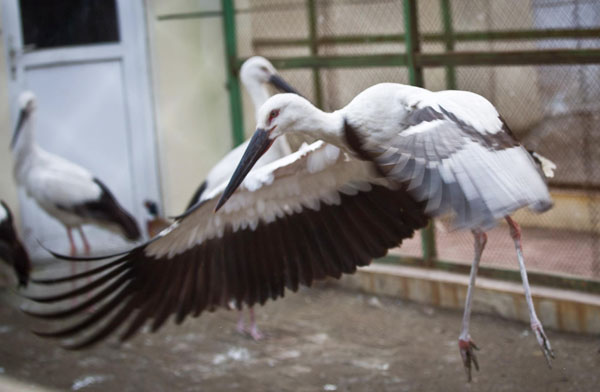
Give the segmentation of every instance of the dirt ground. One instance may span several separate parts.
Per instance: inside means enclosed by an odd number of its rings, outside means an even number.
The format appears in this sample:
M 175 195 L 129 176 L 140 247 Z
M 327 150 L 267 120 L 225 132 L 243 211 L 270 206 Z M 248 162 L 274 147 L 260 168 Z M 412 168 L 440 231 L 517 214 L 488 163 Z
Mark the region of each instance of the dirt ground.
M 528 325 L 475 314 L 472 320 L 472 336 L 482 349 L 478 353 L 481 368 L 471 384 L 467 384 L 457 348 L 457 337 L 461 319 L 461 313 L 342 290 L 328 284 L 287 296 L 284 300 L 270 303 L 257 310 L 259 325 L 268 338 L 258 343 L 236 332 L 237 312 L 222 311 L 186 321 L 182 326 L 168 325 L 156 334 L 143 333 L 121 346 L 110 340 L 86 351 L 72 352 L 59 348 L 57 342 L 38 338 L 30 333 L 31 320 L 13 307 L 14 297 L 5 292 L 0 309 L 0 374 L 62 390 L 101 391 L 470 391 L 600 391 L 600 341 L 599 337 L 581 336 L 547 331 L 557 357 L 552 370 L 548 369 Z

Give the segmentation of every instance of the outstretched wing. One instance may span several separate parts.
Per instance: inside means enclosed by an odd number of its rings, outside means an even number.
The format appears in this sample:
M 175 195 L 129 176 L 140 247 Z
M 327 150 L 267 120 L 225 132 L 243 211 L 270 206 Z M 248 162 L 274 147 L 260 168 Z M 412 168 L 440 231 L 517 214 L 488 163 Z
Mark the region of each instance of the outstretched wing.
M 317 142 L 251 173 L 225 206 L 215 214 L 216 203 L 226 184 L 214 190 L 199 204 L 155 239 L 91 271 L 74 276 L 56 279 L 36 279 L 37 284 L 52 284 L 92 277 L 93 281 L 78 289 L 58 295 L 30 298 L 35 301 L 45 303 L 67 300 L 94 291 L 91 297 L 76 306 L 57 311 L 33 314 L 41 318 L 62 319 L 80 315 L 94 305 L 97 309 L 95 313 L 78 318 L 69 327 L 39 334 L 50 337 L 69 337 L 77 335 L 72 348 L 81 348 L 97 342 L 122 326 L 121 340 L 129 338 L 148 320 L 152 320 L 152 331 L 156 330 L 173 314 L 178 324 L 188 315 L 199 316 L 204 310 L 212 310 L 233 300 L 239 306 L 260 304 L 283 296 L 285 287 L 295 292 L 301 284 L 309 286 L 315 280 L 354 272 L 356 267 L 368 264 L 371 259 L 381 256 L 428 222 L 422 204 L 415 201 L 403 190 L 393 188 L 389 182 L 373 173 L 371 164 L 352 159 L 333 146 Z
M 547 187 L 537 166 L 530 155 L 516 140 L 493 106 L 479 95 L 460 91 L 442 91 L 444 92 L 421 94 L 417 101 L 408 103 L 404 121 L 398 128 L 398 132 L 385 143 L 364 143 L 364 151 L 387 177 L 408 185 L 409 193 L 418 200 L 426 202 L 426 212 L 435 216 L 450 213 L 455 215 L 454 224 L 456 228 L 479 228 L 488 229 L 494 226 L 497 220 L 526 205 L 538 212 L 547 210 L 552 204 Z

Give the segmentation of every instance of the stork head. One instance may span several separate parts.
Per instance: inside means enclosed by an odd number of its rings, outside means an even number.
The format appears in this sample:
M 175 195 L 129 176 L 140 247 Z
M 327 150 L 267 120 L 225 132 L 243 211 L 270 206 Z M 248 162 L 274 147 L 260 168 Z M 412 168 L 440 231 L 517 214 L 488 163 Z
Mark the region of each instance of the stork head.
M 266 58 L 259 56 L 254 56 L 244 62 L 240 70 L 240 77 L 245 86 L 261 85 L 268 83 L 272 85 L 280 91 L 289 93 L 300 94 L 279 75 L 274 67 Z
M 18 136 L 25 122 L 31 115 L 37 107 L 37 101 L 36 97 L 34 93 L 30 91 L 23 91 L 19 96 L 18 100 L 20 112 L 18 117 L 17 124 L 15 128 L 11 142 L 11 149 L 14 148 L 18 138 Z
M 257 128 L 249 143 L 247 148 L 230 181 L 217 204 L 216 211 L 225 203 L 242 182 L 252 168 L 260 158 L 271 146 L 277 137 L 288 133 L 308 131 L 307 124 L 311 119 L 316 109 L 307 99 L 295 94 L 278 94 L 268 99 L 258 112 Z

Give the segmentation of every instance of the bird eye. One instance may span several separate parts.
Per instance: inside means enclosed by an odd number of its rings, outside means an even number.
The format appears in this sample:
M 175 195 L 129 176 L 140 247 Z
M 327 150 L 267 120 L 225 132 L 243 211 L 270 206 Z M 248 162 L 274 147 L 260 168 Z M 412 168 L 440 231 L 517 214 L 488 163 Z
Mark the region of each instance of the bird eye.
M 270 124 L 274 118 L 276 118 L 279 114 L 279 109 L 275 109 L 270 112 L 268 121 L 269 123 Z
M 260 67 L 261 71 L 262 71 L 266 73 L 270 73 L 267 67 L 266 66 L 262 66 Z

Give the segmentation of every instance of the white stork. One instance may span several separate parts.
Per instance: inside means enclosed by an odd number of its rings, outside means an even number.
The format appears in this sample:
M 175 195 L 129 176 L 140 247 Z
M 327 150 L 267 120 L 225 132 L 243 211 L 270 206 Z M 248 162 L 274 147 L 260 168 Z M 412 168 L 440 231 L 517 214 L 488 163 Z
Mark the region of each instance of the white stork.
M 256 117 L 260 108 L 270 96 L 267 83 L 284 92 L 297 94 L 299 93 L 282 78 L 274 67 L 265 57 L 255 56 L 245 60 L 240 69 L 240 78 L 254 105 Z M 196 190 L 186 209 L 190 208 L 198 202 L 204 199 L 204 195 L 209 193 L 222 183 L 229 180 L 248 145 L 249 140 L 235 148 L 225 155 L 209 172 L 205 180 Z M 271 148 L 256 163 L 255 168 L 261 167 L 291 153 L 291 149 L 285 137 L 281 137 L 276 140 Z M 255 340 L 261 340 L 263 336 L 256 324 L 255 320 L 254 307 L 248 308 L 250 323 L 250 328 L 245 327 L 243 312 L 240 312 L 237 328 L 238 332 L 242 334 L 246 332 Z
M 0 200 L 0 258 L 13 267 L 18 281 L 19 286 L 24 287 L 28 284 L 31 263 L 27 252 L 19 238 L 13 223 L 13 216 L 8 206 L 4 201 Z
M 45 212 L 65 226 L 70 244 L 70 255 L 76 255 L 76 249 L 71 230 L 77 228 L 83 241 L 85 254 L 89 254 L 90 246 L 82 230 L 82 224 L 92 224 L 113 231 L 132 241 L 140 239 L 140 231 L 133 217 L 121 207 L 107 187 L 86 169 L 63 158 L 45 151 L 35 142 L 34 131 L 37 104 L 35 95 L 28 90 L 19 95 L 20 114 L 11 144 L 15 160 L 14 175 L 18 184 L 24 188 L 28 196 L 34 199 Z
M 271 85 L 283 92 L 300 94 L 282 78 L 274 67 L 265 57 L 255 56 L 245 60 L 240 69 L 240 78 L 253 103 L 256 118 L 260 108 L 270 96 L 267 84 Z M 209 191 L 229 180 L 248 145 L 249 139 L 233 149 L 211 168 L 204 182 L 197 188 L 186 209 L 188 209 L 202 199 L 202 195 L 205 191 Z M 275 141 L 267 153 L 256 163 L 255 168 L 260 167 L 291 153 L 291 149 L 285 137 L 282 137 Z
M 553 354 L 533 307 L 522 256 L 518 226 L 508 217 L 514 210 L 527 206 L 538 212 L 546 211 L 552 204 L 545 182 L 531 155 L 516 141 L 492 105 L 477 94 L 455 91 L 431 92 L 424 89 L 396 84 L 380 84 L 363 91 L 347 107 L 332 113 L 322 112 L 305 99 L 292 94 L 280 94 L 271 98 L 262 106 L 258 116 L 257 129 L 227 188 L 218 187 L 155 239 L 90 272 L 96 279 L 79 290 L 31 299 L 44 303 L 62 301 L 102 287 L 89 300 L 77 307 L 48 312 L 28 311 L 41 318 L 68 318 L 79 314 L 90 306 L 98 304 L 98 312 L 59 330 L 38 334 L 50 337 L 77 337 L 70 348 L 81 348 L 99 341 L 124 324 L 121 340 L 131 337 L 148 319 L 152 319 L 152 330 L 158 329 L 171 314 L 179 323 L 189 314 L 197 315 L 232 299 L 249 306 L 282 296 L 286 287 L 295 291 L 299 284 L 310 285 L 315 279 L 355 272 L 356 266 L 365 265 L 426 225 L 429 218 L 447 213 L 453 214 L 455 227 L 473 230 L 478 245 L 473 264 L 469 293 L 472 289 L 485 240 L 484 231 L 494 226 L 499 218 L 507 218 L 515 242 L 533 328 L 546 357 Z M 279 136 L 296 132 L 321 139 L 341 149 L 320 141 L 250 173 L 252 166 Z M 468 323 L 472 296 L 468 294 L 459 346 L 467 372 L 474 361 Z M 81 275 L 54 279 L 38 279 L 37 283 L 54 284 L 88 276 Z

